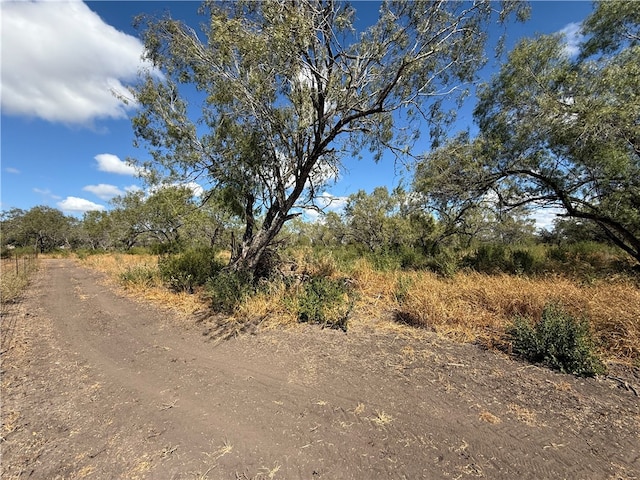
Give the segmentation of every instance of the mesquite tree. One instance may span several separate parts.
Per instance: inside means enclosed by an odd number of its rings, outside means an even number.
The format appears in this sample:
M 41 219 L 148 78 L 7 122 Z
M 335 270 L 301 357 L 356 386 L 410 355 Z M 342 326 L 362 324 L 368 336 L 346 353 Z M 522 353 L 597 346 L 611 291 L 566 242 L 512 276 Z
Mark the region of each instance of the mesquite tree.
M 632 2 L 609 1 L 597 3 L 594 11 L 583 25 L 583 32 L 587 37 L 578 56 L 572 57 L 567 53 L 562 35 L 552 35 L 523 40 L 514 49 L 498 74 L 480 91 L 480 100 L 475 112 L 481 134 L 475 139 L 460 135 L 426 157 L 417 170 L 416 182 L 428 197 L 454 204 L 461 213 L 487 198 L 494 198 L 505 208 L 517 208 L 528 205 L 553 206 L 563 211 L 565 216 L 597 225 L 612 242 L 640 263 L 640 12 Z
M 448 116 L 441 107 L 444 99 L 462 100 L 467 85 L 485 60 L 485 44 L 489 22 L 504 20 L 510 12 L 525 13 L 526 8 L 521 2 L 457 2 L 441 1 L 419 2 L 393 1 L 381 3 L 377 23 L 357 32 L 354 6 L 332 0 L 267 1 L 263 2 L 208 2 L 200 9 L 207 22 L 199 31 L 171 18 L 141 19 L 146 55 L 156 69 L 143 77 L 131 91 L 141 110 L 132 121 L 136 135 L 148 147 L 153 159 L 144 165 L 150 178 L 196 179 L 222 194 L 229 206 L 244 222 L 244 235 L 232 252 L 231 269 L 253 273 L 262 255 L 286 222 L 299 214 L 301 208 L 315 207 L 314 199 L 340 171 L 342 158 L 368 148 L 378 159 L 387 148 L 399 154 L 407 153 L 418 132 L 427 126 L 432 135 L 437 135 Z M 188 104 L 183 92 L 200 93 L 201 106 Z

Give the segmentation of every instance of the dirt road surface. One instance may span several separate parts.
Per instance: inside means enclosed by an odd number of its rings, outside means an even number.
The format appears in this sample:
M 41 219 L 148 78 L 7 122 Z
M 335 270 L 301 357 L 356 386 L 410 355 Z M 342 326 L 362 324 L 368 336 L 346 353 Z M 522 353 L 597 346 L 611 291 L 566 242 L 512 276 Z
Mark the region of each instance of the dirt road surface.
M 640 479 L 640 405 L 633 389 L 640 381 L 632 368 L 617 373 L 621 378 L 580 379 L 535 367 L 473 345 L 453 344 L 427 332 L 411 335 L 356 323 L 347 333 L 310 327 L 260 332 L 216 343 L 209 333 L 212 327 L 128 298 L 107 285 L 101 274 L 85 269 L 72 260 L 45 260 L 30 290 L 2 323 L 2 479 L 189 479 L 429 479 L 452 478 L 529 479 Z

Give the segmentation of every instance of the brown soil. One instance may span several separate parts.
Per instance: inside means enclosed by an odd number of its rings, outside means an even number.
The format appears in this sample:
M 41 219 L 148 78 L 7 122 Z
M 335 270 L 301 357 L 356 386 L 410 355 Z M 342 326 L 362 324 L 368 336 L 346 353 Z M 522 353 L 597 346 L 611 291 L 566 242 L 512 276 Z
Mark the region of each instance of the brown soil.
M 581 379 L 548 371 L 478 347 L 451 343 L 427 332 L 384 329 L 359 321 L 347 333 L 304 327 L 247 334 L 225 341 L 213 341 L 214 324 L 177 317 L 173 312 L 129 299 L 106 285 L 101 274 L 80 267 L 73 260 L 46 260 L 26 296 L 2 322 L 2 478 L 48 479 L 103 478 L 317 479 L 430 478 L 553 479 L 640 478 L 640 411 L 637 370 L 618 368 L 611 378 Z

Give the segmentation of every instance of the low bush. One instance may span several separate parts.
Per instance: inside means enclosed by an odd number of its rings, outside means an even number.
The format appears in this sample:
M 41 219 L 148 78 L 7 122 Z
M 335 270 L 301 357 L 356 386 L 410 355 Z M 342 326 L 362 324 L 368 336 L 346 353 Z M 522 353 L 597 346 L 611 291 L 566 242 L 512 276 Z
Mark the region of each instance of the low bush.
M 220 313 L 232 314 L 248 296 L 255 292 L 255 288 L 251 279 L 248 275 L 236 272 L 221 270 L 206 282 L 206 296 L 210 299 L 213 310 Z
M 547 304 L 544 309 L 540 320 L 535 323 L 524 317 L 516 317 L 514 323 L 508 330 L 508 334 L 511 338 L 514 352 L 532 362 L 541 363 L 565 373 L 570 373 L 580 376 L 591 376 L 604 373 L 605 367 L 596 354 L 594 345 L 588 323 L 585 319 L 579 320 L 568 314 L 558 304 Z
M 505 245 L 499 244 L 486 244 L 478 247 L 476 251 L 468 255 L 463 259 L 464 265 L 480 273 L 494 274 L 509 271 L 510 264 L 509 253 Z
M 455 254 L 448 250 L 441 250 L 426 260 L 426 268 L 440 276 L 448 278 L 452 278 L 458 271 L 460 267 L 459 261 Z
M 346 331 L 348 318 L 353 306 L 353 301 L 349 297 L 350 289 L 345 279 L 334 279 L 326 277 L 313 277 L 303 284 L 302 290 L 297 299 L 297 306 L 298 320 L 303 323 L 314 323 L 333 328 L 338 328 Z
M 202 286 L 206 284 L 208 280 L 216 276 L 224 266 L 216 258 L 216 251 L 211 248 L 202 247 L 200 248 L 191 249 L 179 254 L 161 257 L 159 261 L 159 268 L 162 279 L 170 285 L 173 290 L 180 291 L 184 291 L 193 292 L 194 286 Z

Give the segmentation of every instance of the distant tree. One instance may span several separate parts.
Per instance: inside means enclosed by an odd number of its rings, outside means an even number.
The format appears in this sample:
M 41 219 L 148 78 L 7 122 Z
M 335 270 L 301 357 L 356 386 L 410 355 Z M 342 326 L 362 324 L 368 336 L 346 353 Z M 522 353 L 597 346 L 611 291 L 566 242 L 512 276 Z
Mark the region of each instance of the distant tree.
M 127 249 L 132 247 L 137 243 L 170 245 L 179 243 L 180 237 L 180 229 L 197 208 L 193 200 L 193 191 L 187 187 L 166 186 L 158 189 L 147 197 L 143 191 L 130 192 L 123 196 L 117 197 L 112 201 L 114 208 L 110 213 L 114 233 L 119 239 L 121 244 Z
M 12 246 L 22 245 L 23 240 L 22 230 L 20 222 L 25 215 L 26 211 L 16 208 L 12 208 L 12 209 L 0 212 L 0 243 L 3 247 L 7 245 L 14 245 Z
M 435 196 L 456 205 L 458 212 L 477 207 L 479 201 L 491 196 L 504 208 L 538 205 L 560 207 L 567 217 L 593 223 L 616 245 L 640 262 L 640 60 L 640 14 L 634 2 L 609 1 L 597 3 L 595 10 L 583 25 L 583 33 L 589 36 L 578 57 L 571 57 L 566 51 L 562 35 L 540 36 L 532 40 L 522 40 L 509 55 L 507 62 L 489 84 L 483 87 L 475 113 L 481 134 L 473 141 L 464 135 L 454 138 L 440 149 L 426 156 L 421 167 L 421 176 L 429 180 Z
M 81 237 L 85 245 L 92 249 L 107 249 L 114 245 L 113 230 L 113 218 L 109 211 L 89 211 L 84 214 L 80 225 Z
M 378 159 L 387 148 L 400 155 L 408 152 L 425 120 L 435 140 L 450 116 L 442 107 L 444 99 L 463 100 L 466 84 L 474 79 L 476 70 L 484 64 L 488 24 L 495 19 L 504 20 L 513 10 L 524 16 L 527 6 L 520 2 L 428 2 L 382 1 L 377 22 L 361 33 L 354 30 L 355 10 L 350 4 L 331 0 L 206 2 L 201 10 L 207 17 L 201 33 L 173 19 L 143 20 L 146 56 L 163 75 L 148 74 L 131 92 L 141 109 L 132 121 L 137 138 L 148 147 L 154 160 L 145 164 L 151 180 L 162 177 L 207 179 L 210 188 L 224 191 L 231 206 L 244 222 L 244 234 L 232 256 L 230 269 L 252 273 L 284 224 L 299 214 L 299 208 L 313 206 L 320 190 L 338 174 L 343 156 L 369 148 Z M 193 121 L 194 110 L 181 95 L 181 84 L 202 93 L 202 115 Z
M 426 251 L 431 245 L 431 240 L 436 229 L 434 219 L 430 216 L 425 214 L 412 203 L 410 195 L 401 188 L 396 188 L 390 194 L 386 187 L 377 187 L 370 195 L 361 190 L 348 198 L 343 215 L 346 238 L 352 242 L 363 244 L 371 251 L 375 252 L 385 249 L 398 249 L 402 247 L 419 247 Z
M 553 223 L 553 227 L 551 231 L 544 232 L 543 237 L 545 241 L 560 244 L 566 244 L 577 243 L 583 241 L 589 241 L 601 243 L 610 243 L 607 237 L 604 233 L 595 223 L 586 221 L 580 219 L 566 218 L 557 218 Z
M 2 245 L 9 243 L 18 246 L 30 246 L 42 253 L 48 252 L 60 247 L 71 246 L 75 233 L 75 229 L 77 222 L 74 218 L 65 216 L 61 211 L 47 206 L 36 206 L 27 211 L 19 209 L 13 209 L 8 212 L 3 212 L 2 219 Z

